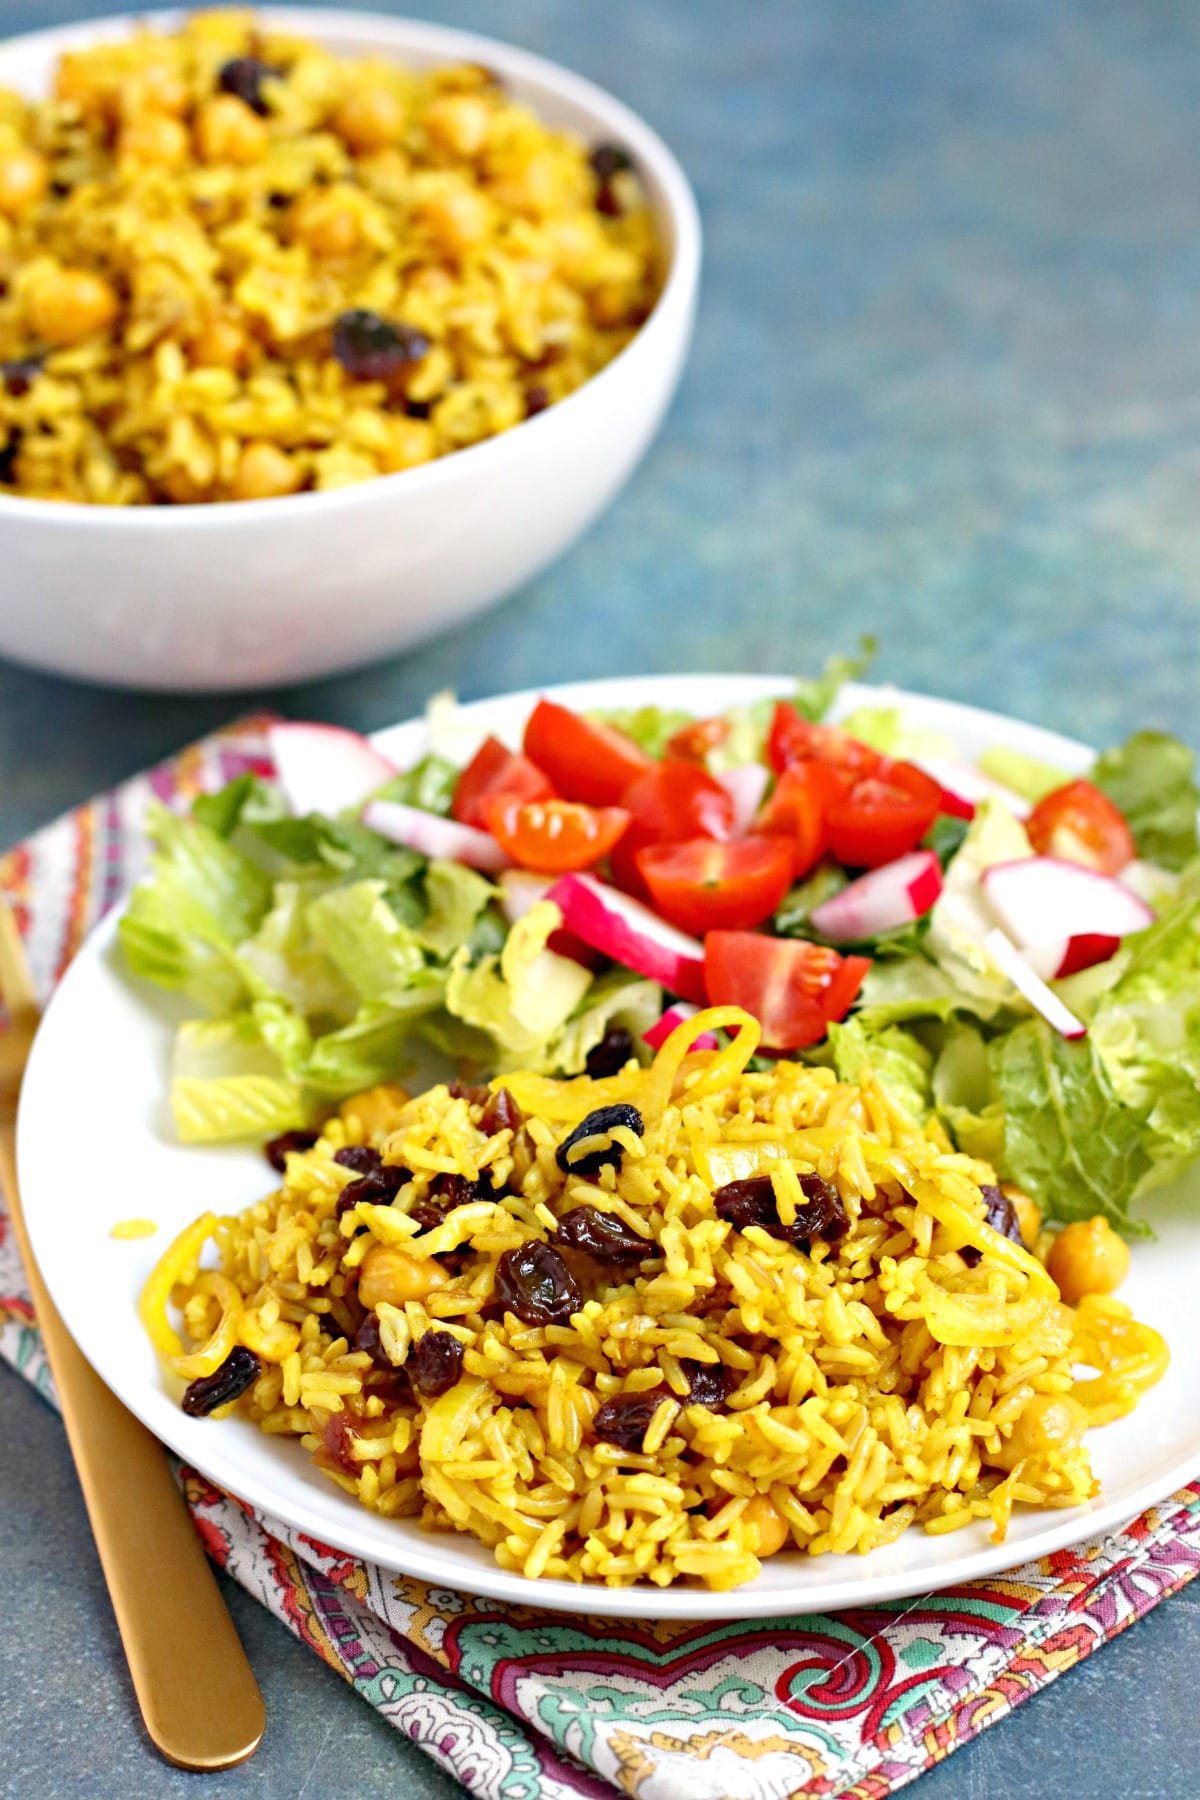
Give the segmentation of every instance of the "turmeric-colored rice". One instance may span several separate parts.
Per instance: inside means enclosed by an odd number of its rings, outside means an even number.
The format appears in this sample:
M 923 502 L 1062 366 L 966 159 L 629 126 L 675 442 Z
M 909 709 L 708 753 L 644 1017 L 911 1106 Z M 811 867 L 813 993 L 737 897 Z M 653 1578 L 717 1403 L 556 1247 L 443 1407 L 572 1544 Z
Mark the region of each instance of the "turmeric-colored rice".
M 49 98 L 0 91 L 0 493 L 112 505 L 243 500 L 334 488 L 409 468 L 504 431 L 569 394 L 612 359 L 647 317 L 659 289 L 659 244 L 637 173 L 620 146 L 591 146 L 541 123 L 486 69 L 473 65 L 411 71 L 381 59 L 348 59 L 272 29 L 247 12 L 196 13 L 170 34 L 148 30 L 61 57 Z M 395 338 L 386 371 L 338 355 L 337 321 L 367 312 Z
M 331 1478 L 372 1510 L 478 1536 L 505 1568 L 529 1575 L 618 1585 L 696 1579 L 720 1590 L 747 1581 L 779 1550 L 867 1552 L 917 1524 L 936 1534 L 983 1518 L 1001 1539 L 1014 1506 L 1076 1506 L 1096 1492 L 1083 1431 L 1129 1411 L 1167 1364 L 1164 1342 L 1112 1297 L 1065 1307 L 1039 1260 L 985 1224 L 980 1186 L 992 1172 L 916 1128 L 877 1087 L 840 1084 L 831 1071 L 784 1061 L 747 1073 L 758 1027 L 733 1009 L 715 1009 L 681 1025 L 652 1063 L 596 1082 L 510 1073 L 482 1093 L 437 1087 L 412 1100 L 392 1088 L 347 1103 L 311 1149 L 288 1154 L 282 1187 L 238 1217 L 198 1220 L 164 1256 L 143 1300 L 143 1316 L 176 1381 L 211 1376 L 238 1343 L 256 1353 L 260 1371 L 236 1405 L 267 1433 L 296 1437 Z M 647 1243 L 644 1262 L 618 1266 L 562 1249 L 580 1303 L 570 1317 L 532 1324 L 496 1300 L 500 1259 L 530 1242 L 565 1244 L 564 1217 L 587 1205 Z M 849 1228 L 797 1243 L 721 1216 L 729 1183 L 769 1175 L 781 1227 L 802 1226 L 820 1177 Z M 636 1108 L 643 1130 L 613 1124 L 600 1168 L 563 1174 L 557 1152 L 585 1116 L 618 1102 Z M 355 1171 L 333 1160 L 338 1151 L 368 1141 L 404 1173 L 392 1199 L 336 1207 Z M 408 1381 L 420 1342 L 438 1331 L 462 1346 L 457 1378 L 435 1398 Z M 632 1445 L 600 1430 L 614 1403 L 641 1423 Z M 740 1027 L 721 1052 L 688 1051 L 701 1029 Z M 699 1370 L 723 1370 L 717 1405 L 691 1399 Z M 498 1127 L 495 1094 L 504 1088 L 520 1112 Z M 192 1347 L 186 1352 L 167 1318 L 172 1296 Z M 470 1186 L 443 1198 L 454 1175 Z M 200 1266 L 214 1243 L 220 1268 Z

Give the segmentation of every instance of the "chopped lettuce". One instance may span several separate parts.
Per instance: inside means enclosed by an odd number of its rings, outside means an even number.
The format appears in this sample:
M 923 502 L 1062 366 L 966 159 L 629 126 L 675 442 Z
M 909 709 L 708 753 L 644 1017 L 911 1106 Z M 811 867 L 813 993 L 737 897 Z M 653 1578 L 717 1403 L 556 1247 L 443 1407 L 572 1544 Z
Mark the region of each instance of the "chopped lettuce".
M 918 1123 L 923 1123 L 931 1111 L 932 1097 L 931 1088 L 932 1054 L 914 1034 L 893 1024 L 871 1031 L 858 1016 L 830 1027 L 828 1035 L 837 1076 L 843 1081 L 860 1084 L 869 1072 L 893 1101 Z
M 819 677 L 797 679 L 791 699 L 798 711 L 813 723 L 819 722 L 827 716 L 835 702 L 843 685 L 861 678 L 874 662 L 878 649 L 877 640 L 864 634 L 860 638 L 857 654 L 839 653 L 828 658 Z
M 980 885 L 980 875 L 992 864 L 1026 858 L 1034 854 L 1024 828 L 1001 802 L 986 798 L 979 806 L 958 851 L 945 872 L 943 889 L 931 912 L 925 944 L 926 952 L 949 979 L 953 989 L 967 999 L 1002 1005 L 1013 1001 L 1015 991 L 984 948 L 984 939 L 994 924 Z
M 656 1023 L 663 1011 L 663 992 L 657 983 L 634 977 L 618 968 L 598 978 L 587 992 L 582 1007 L 563 1027 L 553 1049 L 554 1066 L 567 1076 L 584 1072 L 588 1054 L 599 1045 L 612 1026 L 623 1026 L 631 1034 L 636 1052 L 641 1052 L 644 1060 L 649 1060 L 651 1052 L 642 1042 L 642 1034 Z
M 326 891 L 326 883 L 309 881 L 281 881 L 276 884 L 271 908 L 256 931 L 237 948 L 236 962 L 249 994 L 256 999 L 277 998 L 305 1012 L 345 1016 L 354 1009 L 354 994 L 323 946 L 312 934 L 309 921 L 312 902 Z
M 362 1002 L 374 1001 L 385 1007 L 404 1006 L 406 996 L 425 974 L 425 956 L 412 928 L 402 923 L 387 902 L 384 882 L 367 880 L 327 891 L 308 905 L 306 919 L 309 933 Z
M 425 877 L 426 914 L 416 931 L 417 940 L 438 957 L 450 957 L 460 946 L 471 942 L 481 916 L 497 893 L 497 888 L 482 875 L 460 864 L 441 860 L 430 861 Z M 501 922 L 498 950 L 506 933 Z
M 938 1114 L 962 1151 L 998 1167 L 1002 1164 L 1004 1144 L 1004 1111 L 996 1092 L 988 1057 L 988 1047 L 982 1030 L 962 1019 L 953 1019 L 943 1032 L 933 1072 L 932 1092 Z
M 1198 853 L 1197 817 L 1200 799 L 1195 778 L 1196 753 L 1169 734 L 1146 730 L 1134 734 L 1122 745 L 1101 754 L 1089 777 L 1117 806 L 1129 824 L 1139 856 L 1168 870 L 1181 871 Z
M 849 878 L 839 864 L 830 859 L 822 861 L 800 882 L 789 891 L 772 921 L 771 929 L 778 936 L 812 938 L 811 914 L 820 905 L 846 886 Z
M 590 970 L 547 949 L 547 940 L 562 924 L 560 909 L 549 901 L 539 901 L 511 928 L 500 956 L 489 955 L 472 965 L 469 949 L 462 947 L 451 960 L 445 1003 L 447 1011 L 467 1024 L 490 1033 L 498 1047 L 500 1069 L 519 1067 L 551 1068 L 550 1044 L 576 1009 L 592 981 Z
M 1014 749 L 1002 746 L 990 749 L 978 758 L 978 767 L 986 775 L 1033 805 L 1063 784 L 1070 778 L 1060 770 Z
M 278 1062 L 265 1045 L 252 1015 L 241 1013 L 225 1019 L 186 1021 L 177 1032 L 172 1063 L 171 1104 L 179 1136 L 182 1142 L 213 1142 L 254 1135 L 267 1137 L 305 1124 L 308 1109 L 300 1086 L 280 1075 Z
M 861 707 L 839 720 L 839 725 L 853 736 L 885 755 L 898 759 L 957 759 L 958 748 L 950 737 L 934 728 L 908 719 L 900 707 L 879 708 Z
M 456 765 L 444 756 L 429 753 L 410 769 L 389 780 L 378 791 L 378 797 L 406 804 L 444 816 L 450 813 L 453 795 L 460 771 Z
M 635 709 L 619 710 L 608 710 L 590 715 L 598 721 L 610 725 L 631 739 L 650 757 L 659 760 L 665 755 L 668 741 L 679 730 L 693 722 L 694 715 L 681 710 L 662 708 L 650 705 Z

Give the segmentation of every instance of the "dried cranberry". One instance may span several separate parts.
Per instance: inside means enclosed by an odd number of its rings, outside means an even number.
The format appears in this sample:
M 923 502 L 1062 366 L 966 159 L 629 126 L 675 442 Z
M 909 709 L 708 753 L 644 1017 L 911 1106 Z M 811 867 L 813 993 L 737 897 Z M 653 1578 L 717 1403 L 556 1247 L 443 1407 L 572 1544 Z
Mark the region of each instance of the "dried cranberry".
M 548 409 L 551 404 L 549 391 L 544 385 L 536 384 L 528 388 L 525 395 L 526 417 L 532 417 Z
M 583 1306 L 583 1294 L 560 1254 L 550 1245 L 533 1238 L 516 1249 L 503 1253 L 497 1261 L 494 1289 L 496 1299 L 523 1322 L 530 1325 L 564 1324 Z
M 409 1364 L 415 1389 L 425 1398 L 436 1399 L 455 1385 L 461 1378 L 465 1353 L 462 1343 L 450 1332 L 440 1330 L 426 1331 L 415 1343 L 410 1355 Z
M 1016 1212 L 1011 1200 L 994 1184 L 980 1184 L 980 1192 L 984 1201 L 986 1222 L 1002 1236 L 1022 1246 L 1024 1242 Z M 974 1246 L 967 1245 L 959 1253 L 968 1267 L 976 1267 L 981 1260 L 982 1252 Z
M 252 1351 L 240 1345 L 235 1347 L 213 1375 L 194 1380 L 185 1391 L 181 1403 L 183 1411 L 190 1417 L 204 1417 L 241 1396 L 259 1376 L 261 1366 L 258 1356 Z
M 506 1129 L 516 1133 L 524 1122 L 524 1114 L 508 1089 L 500 1088 L 489 1095 L 480 1119 L 480 1129 L 489 1136 Z
M 332 1160 L 340 1166 L 348 1168 L 360 1175 L 374 1174 L 382 1165 L 382 1157 L 378 1150 L 369 1146 L 347 1146 L 336 1151 Z
M 599 1261 L 618 1264 L 637 1264 L 649 1257 L 660 1254 L 657 1245 L 639 1235 L 615 1214 L 608 1213 L 593 1205 L 584 1205 L 572 1209 L 560 1219 L 556 1234 L 556 1243 L 563 1248 L 585 1252 Z
M 287 1154 L 307 1151 L 317 1142 L 319 1134 L 315 1131 L 301 1130 L 293 1130 L 284 1133 L 267 1142 L 264 1147 L 264 1155 L 271 1167 L 282 1173 L 286 1168 Z
M 792 1226 L 780 1223 L 773 1186 L 769 1176 L 752 1177 L 728 1183 L 714 1192 L 713 1199 L 718 1215 L 740 1232 L 754 1225 L 762 1227 L 771 1236 L 796 1245 L 806 1245 L 813 1237 L 833 1242 L 849 1229 L 849 1218 L 835 1189 L 816 1174 L 802 1174 L 798 1179 L 807 1203 Z
M 430 340 L 416 328 L 400 323 L 393 323 L 366 309 L 353 309 L 340 314 L 333 325 L 332 348 L 334 357 L 353 378 L 360 380 L 385 380 L 424 357 L 430 349 Z
M 597 1437 L 630 1452 L 640 1451 L 647 1431 L 656 1411 L 666 1394 L 666 1388 L 660 1387 L 649 1391 L 619 1394 L 604 1402 L 594 1416 L 593 1429 Z
M 613 1025 L 608 1028 L 600 1042 L 586 1056 L 586 1072 L 592 1079 L 601 1079 L 615 1074 L 624 1068 L 634 1054 L 633 1036 L 625 1026 Z
M 634 166 L 633 160 L 629 153 L 620 146 L 612 144 L 600 144 L 593 148 L 589 157 L 589 162 L 594 174 L 602 181 L 610 180 L 616 174 L 632 170 Z
M 42 372 L 43 359 L 35 356 L 29 356 L 0 363 L 0 379 L 10 397 L 19 398 L 28 394 L 33 382 Z
M 220 91 L 235 96 L 260 116 L 267 116 L 271 110 L 262 90 L 263 81 L 282 77 L 284 70 L 252 56 L 242 56 L 227 61 L 218 72 L 217 84 Z
M 644 1122 L 637 1108 L 626 1102 L 598 1108 L 588 1115 L 559 1146 L 556 1153 L 557 1166 L 565 1174 L 595 1175 L 608 1163 L 620 1168 L 624 1152 L 619 1143 L 613 1143 L 572 1157 L 572 1149 L 590 1138 L 608 1136 L 615 1128 L 626 1128 L 641 1136 L 644 1132 Z
M 705 1364 L 689 1359 L 681 1359 L 680 1365 L 689 1383 L 689 1401 L 715 1412 L 726 1412 L 729 1396 L 740 1383 L 736 1373 L 723 1364 Z

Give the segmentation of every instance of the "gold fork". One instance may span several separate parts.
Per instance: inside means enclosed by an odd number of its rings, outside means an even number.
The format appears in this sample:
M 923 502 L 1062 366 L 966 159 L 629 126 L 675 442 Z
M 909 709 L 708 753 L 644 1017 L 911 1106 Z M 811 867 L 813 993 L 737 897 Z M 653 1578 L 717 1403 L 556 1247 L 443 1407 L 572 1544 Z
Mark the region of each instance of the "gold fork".
M 0 1181 L 30 1284 L 33 1302 L 139 1706 L 151 1741 L 168 1761 L 183 1768 L 214 1771 L 243 1761 L 257 1749 L 266 1723 L 262 1696 L 159 1442 L 120 1403 L 84 1359 L 52 1303 L 33 1258 L 18 1191 L 15 1155 L 16 1096 L 39 1013 L 24 950 L 12 913 L 0 897 L 0 990 L 12 1027 L 0 1040 Z

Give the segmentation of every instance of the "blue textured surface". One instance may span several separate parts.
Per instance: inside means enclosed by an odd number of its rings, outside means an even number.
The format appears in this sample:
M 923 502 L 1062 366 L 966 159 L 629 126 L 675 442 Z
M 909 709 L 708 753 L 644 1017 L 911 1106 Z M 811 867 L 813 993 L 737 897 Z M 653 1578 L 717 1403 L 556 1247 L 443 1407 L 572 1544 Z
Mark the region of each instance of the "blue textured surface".
M 1006 6 L 771 0 L 740 8 L 712 0 L 465 0 L 427 14 L 505 36 L 574 66 L 620 93 L 666 134 L 695 181 L 709 232 L 706 284 L 695 353 L 669 425 L 629 490 L 570 557 L 488 619 L 406 658 L 331 682 L 253 699 L 369 728 L 418 710 L 433 687 L 455 685 L 463 695 L 601 673 L 688 669 L 797 671 L 870 629 L 882 639 L 881 677 L 1010 711 L 1099 743 L 1148 722 L 1197 740 L 1194 699 L 1200 601 L 1200 235 L 1198 231 L 1200 12 L 1185 4 L 1009 0 Z M 376 1795 L 402 1784 L 418 1800 L 457 1792 L 248 1600 L 233 1601 L 267 1694 L 272 1723 L 260 1755 L 242 1772 L 201 1781 L 162 1768 L 141 1740 L 59 1426 L 18 1380 L 0 1372 L 0 1780 L 13 1795 Z M 1110 1793 L 1152 1799 L 1200 1791 L 1194 1692 L 1200 1661 L 1200 1596 L 1189 1590 L 922 1781 L 922 1797 Z M 230 699 L 128 699 L 0 667 L 0 842 L 230 715 Z M 105 9 L 0 0 L 3 33 Z

